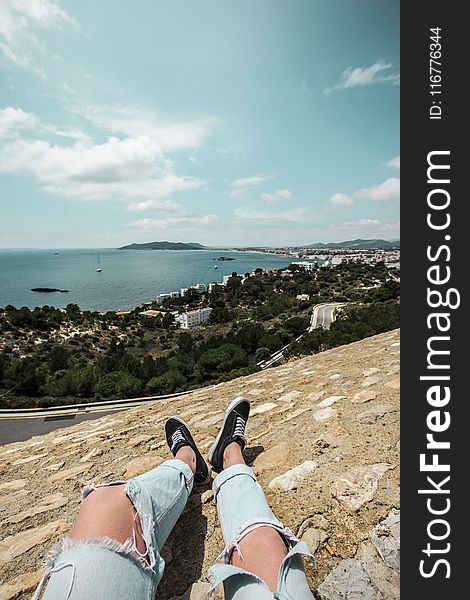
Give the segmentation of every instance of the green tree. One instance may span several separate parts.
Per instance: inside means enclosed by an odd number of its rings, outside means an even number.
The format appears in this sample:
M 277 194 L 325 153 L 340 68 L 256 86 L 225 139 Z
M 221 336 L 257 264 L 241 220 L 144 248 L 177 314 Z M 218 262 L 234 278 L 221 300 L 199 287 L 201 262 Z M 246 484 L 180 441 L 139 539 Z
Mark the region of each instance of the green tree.
M 95 392 L 106 398 L 112 397 L 119 398 L 134 397 L 139 395 L 142 390 L 142 381 L 136 377 L 125 371 L 115 371 L 117 372 L 108 373 L 100 377 L 95 387 Z
M 160 395 L 170 394 L 184 389 L 187 379 L 178 371 L 170 370 L 158 377 L 153 378 L 146 384 L 146 391 L 151 394 Z
M 245 350 L 234 344 L 225 344 L 220 347 L 208 350 L 201 356 L 196 365 L 194 370 L 195 374 L 200 381 L 217 378 L 221 373 L 226 372 L 246 366 L 247 362 L 247 356 Z

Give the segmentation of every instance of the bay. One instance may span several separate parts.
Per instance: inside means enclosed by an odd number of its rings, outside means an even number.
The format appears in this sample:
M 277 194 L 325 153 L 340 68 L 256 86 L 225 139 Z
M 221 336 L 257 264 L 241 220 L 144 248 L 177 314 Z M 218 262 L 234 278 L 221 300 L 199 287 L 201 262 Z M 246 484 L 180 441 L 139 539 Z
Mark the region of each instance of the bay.
M 258 268 L 283 268 L 293 261 L 289 258 L 264 253 L 214 250 L 186 250 L 180 251 L 164 250 L 146 251 L 105 249 L 0 249 L 0 308 L 10 304 L 18 308 L 25 306 L 29 308 L 46 305 L 60 308 L 75 302 L 81 309 L 97 311 L 131 309 L 155 298 L 158 294 L 168 292 L 199 283 L 222 282 L 222 277 L 236 271 L 240 275 Z M 30 289 L 38 287 L 66 289 L 68 293 L 33 293 Z M 234 257 L 234 261 L 214 261 L 220 255 Z M 96 272 L 99 254 L 102 272 Z

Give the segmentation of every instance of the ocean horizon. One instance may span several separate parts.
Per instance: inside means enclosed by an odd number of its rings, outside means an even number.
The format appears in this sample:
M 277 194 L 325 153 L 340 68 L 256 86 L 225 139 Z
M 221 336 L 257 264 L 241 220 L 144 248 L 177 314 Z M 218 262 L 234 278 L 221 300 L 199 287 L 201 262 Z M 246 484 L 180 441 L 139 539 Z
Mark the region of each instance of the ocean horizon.
M 9 305 L 32 308 L 46 305 L 62 308 L 71 303 L 77 304 L 81 309 L 98 311 L 132 309 L 146 302 L 154 300 L 158 294 L 173 291 L 199 283 L 221 283 L 223 276 L 235 272 L 243 274 L 257 268 L 282 268 L 291 263 L 292 259 L 273 254 L 216 249 L 194 250 L 119 250 L 115 248 L 65 248 L 37 249 L 26 248 L 22 249 L 0 249 L 0 308 Z M 55 292 L 47 293 L 33 292 L 30 288 L 54 288 L 68 290 L 68 293 Z M 217 261 L 217 256 L 230 256 L 234 261 Z M 102 269 L 101 273 L 96 271 L 98 264 Z

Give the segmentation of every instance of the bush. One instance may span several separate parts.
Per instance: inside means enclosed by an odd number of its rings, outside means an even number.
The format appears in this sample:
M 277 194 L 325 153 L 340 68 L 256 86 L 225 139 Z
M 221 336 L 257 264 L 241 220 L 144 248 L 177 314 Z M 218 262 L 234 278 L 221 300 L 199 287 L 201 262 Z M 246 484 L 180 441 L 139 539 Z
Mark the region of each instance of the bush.
M 134 397 L 139 395 L 142 390 L 142 382 L 141 380 L 125 371 L 115 371 L 117 372 L 108 373 L 100 377 L 95 387 L 95 392 L 106 398 L 114 397 L 117 398 Z

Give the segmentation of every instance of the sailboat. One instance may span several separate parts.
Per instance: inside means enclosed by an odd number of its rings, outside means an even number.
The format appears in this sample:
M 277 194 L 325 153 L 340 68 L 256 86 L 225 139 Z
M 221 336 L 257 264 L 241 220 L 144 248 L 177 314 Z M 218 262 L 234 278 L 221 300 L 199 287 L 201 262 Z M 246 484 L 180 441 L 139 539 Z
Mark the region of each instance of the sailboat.
M 100 256 L 100 254 L 98 254 L 97 259 L 97 265 L 96 272 L 102 272 Z

